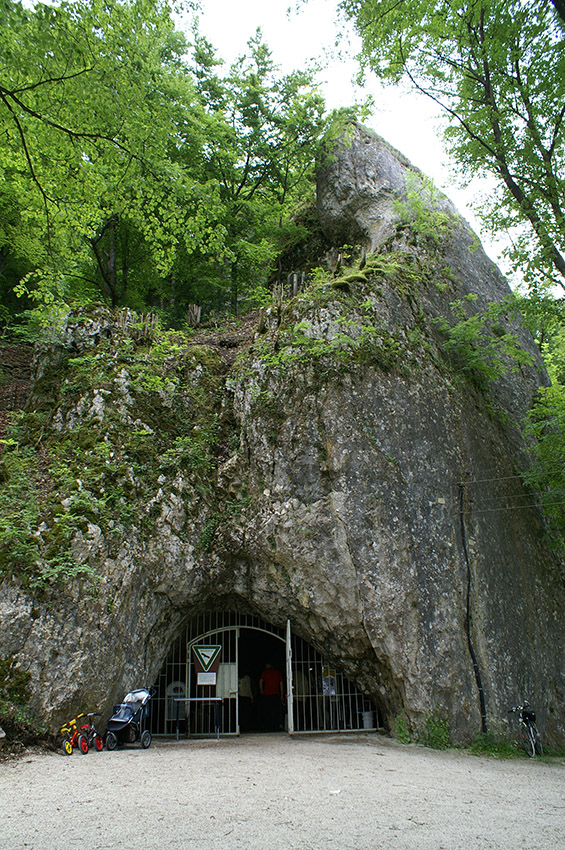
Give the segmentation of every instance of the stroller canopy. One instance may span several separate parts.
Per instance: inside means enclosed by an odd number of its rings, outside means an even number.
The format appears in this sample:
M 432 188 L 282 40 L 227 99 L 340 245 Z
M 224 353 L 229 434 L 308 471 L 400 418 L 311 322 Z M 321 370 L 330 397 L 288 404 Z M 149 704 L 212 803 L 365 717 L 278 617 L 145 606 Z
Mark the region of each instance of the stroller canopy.
M 134 713 L 142 706 L 144 706 L 150 698 L 151 695 L 148 689 L 144 688 L 140 688 L 129 693 L 124 698 L 123 703 L 131 705 Z
M 122 703 L 114 707 L 114 713 L 110 719 L 109 723 L 112 724 L 111 728 L 117 728 L 126 724 L 133 720 L 138 720 L 137 716 L 146 705 L 151 697 L 149 689 L 141 688 L 128 693 L 124 698 Z M 148 714 L 148 705 L 144 713 Z

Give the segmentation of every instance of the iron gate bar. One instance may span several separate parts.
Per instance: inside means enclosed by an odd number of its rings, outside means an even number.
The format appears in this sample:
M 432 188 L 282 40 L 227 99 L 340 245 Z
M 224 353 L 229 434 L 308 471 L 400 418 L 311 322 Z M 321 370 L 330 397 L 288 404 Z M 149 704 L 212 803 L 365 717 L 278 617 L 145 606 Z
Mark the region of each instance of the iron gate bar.
M 294 734 L 294 695 L 293 680 L 292 657 L 292 636 L 290 619 L 287 619 L 286 638 L 285 644 L 286 654 L 287 693 L 287 716 L 288 732 L 290 735 Z

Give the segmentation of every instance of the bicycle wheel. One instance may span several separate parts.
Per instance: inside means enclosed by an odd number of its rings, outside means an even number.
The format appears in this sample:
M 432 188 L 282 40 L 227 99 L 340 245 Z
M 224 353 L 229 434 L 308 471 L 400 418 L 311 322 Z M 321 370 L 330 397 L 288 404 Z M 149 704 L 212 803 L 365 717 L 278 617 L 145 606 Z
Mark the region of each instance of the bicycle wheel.
M 94 741 L 95 745 L 95 749 L 99 752 L 103 750 L 104 743 L 102 738 L 100 735 L 96 734 Z
M 73 749 L 73 747 L 70 739 L 68 736 L 63 739 L 62 744 L 63 750 L 66 755 L 72 755 Z
M 520 727 L 521 743 L 523 748 L 529 757 L 534 757 L 536 752 L 535 743 L 535 738 L 532 730 L 529 725 L 523 725 Z
M 87 754 L 89 750 L 88 738 L 84 734 L 80 734 L 78 738 L 78 748 L 82 754 Z

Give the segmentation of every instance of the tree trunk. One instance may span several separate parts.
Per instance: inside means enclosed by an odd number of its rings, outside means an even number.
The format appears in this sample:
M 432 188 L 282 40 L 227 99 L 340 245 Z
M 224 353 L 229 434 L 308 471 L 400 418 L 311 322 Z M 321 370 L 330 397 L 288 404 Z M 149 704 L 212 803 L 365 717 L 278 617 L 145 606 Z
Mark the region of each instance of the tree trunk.
M 119 300 L 117 288 L 117 261 L 116 232 L 118 219 L 115 214 L 106 221 L 98 235 L 89 241 L 96 260 L 101 280 L 101 287 L 103 296 L 113 307 L 117 306 Z
M 231 306 L 233 315 L 236 316 L 238 313 L 238 266 L 237 261 L 233 261 L 231 265 Z

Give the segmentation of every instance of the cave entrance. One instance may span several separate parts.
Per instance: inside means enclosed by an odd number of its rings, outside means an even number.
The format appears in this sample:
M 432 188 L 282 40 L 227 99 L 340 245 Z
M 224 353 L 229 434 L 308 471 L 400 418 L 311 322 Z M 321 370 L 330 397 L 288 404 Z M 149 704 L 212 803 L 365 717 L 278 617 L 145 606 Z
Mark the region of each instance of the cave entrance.
M 340 670 L 313 647 L 293 632 L 289 621 L 286 628 L 275 626 L 254 615 L 233 611 L 220 611 L 199 615 L 191 619 L 174 642 L 154 685 L 156 692 L 152 700 L 151 729 L 154 735 L 209 736 L 285 730 L 292 733 L 374 730 L 381 727 L 381 718 L 370 698 L 362 693 Z M 205 680 L 196 668 L 202 668 L 195 656 L 194 647 L 222 647 L 215 668 L 215 686 L 201 684 Z M 267 700 L 260 692 L 260 679 L 267 663 L 280 672 L 282 679 L 283 700 Z

